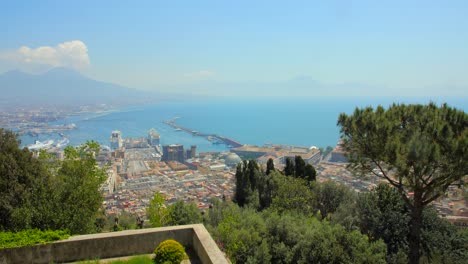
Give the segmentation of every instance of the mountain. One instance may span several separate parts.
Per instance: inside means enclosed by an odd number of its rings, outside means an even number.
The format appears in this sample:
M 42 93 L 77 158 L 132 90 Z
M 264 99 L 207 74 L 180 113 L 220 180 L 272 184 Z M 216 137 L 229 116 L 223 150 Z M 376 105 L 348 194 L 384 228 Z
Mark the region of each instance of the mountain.
M 0 74 L 0 106 L 33 106 L 56 105 L 64 105 L 73 106 L 99 104 L 120 105 L 154 102 L 162 98 L 160 94 L 141 91 L 110 83 L 102 82 L 88 78 L 73 70 L 64 68 L 54 68 L 40 75 L 35 75 L 26 73 L 16 70 Z

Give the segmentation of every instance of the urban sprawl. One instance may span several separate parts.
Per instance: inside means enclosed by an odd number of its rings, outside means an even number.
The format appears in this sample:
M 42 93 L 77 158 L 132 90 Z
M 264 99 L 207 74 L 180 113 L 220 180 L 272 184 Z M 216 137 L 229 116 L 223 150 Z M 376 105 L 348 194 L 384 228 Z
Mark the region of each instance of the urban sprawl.
M 112 131 L 110 138 L 110 148 L 103 148 L 96 158 L 101 165 L 106 165 L 108 169 L 108 177 L 102 188 L 104 199 L 103 207 L 107 215 L 117 215 L 123 212 L 144 217 L 149 203 L 155 192 L 160 192 L 165 198 L 167 205 L 180 200 L 195 203 L 201 211 L 209 208 L 211 199 L 215 198 L 231 200 L 233 196 L 235 187 L 235 173 L 237 164 L 244 159 L 255 159 L 261 166 L 265 166 L 269 159 L 273 159 L 276 169 L 283 170 L 287 158 L 302 157 L 305 162 L 314 166 L 318 172 L 317 180 L 322 182 L 331 180 L 345 185 L 358 192 L 365 192 L 386 181 L 374 175 L 353 175 L 351 171 L 347 169 L 347 160 L 343 149 L 340 143 L 330 152 L 326 153 L 321 152 L 317 147 L 303 147 L 271 144 L 263 146 L 244 145 L 231 139 L 216 135 L 204 134 L 177 125 L 174 120 L 164 122 L 178 131 L 189 133 L 198 136 L 203 136 L 214 144 L 227 144 L 230 148 L 230 152 L 197 152 L 197 146 L 190 146 L 187 150 L 183 145 L 177 144 L 160 146 L 160 134 L 152 128 L 146 137 L 136 138 L 123 138 L 121 131 Z M 463 188 L 451 186 L 445 196 L 433 203 L 439 214 L 455 224 L 465 226 L 468 222 L 468 212 Z M 40 142 L 29 146 L 30 149 L 45 148 L 59 157 L 63 157 L 63 149 L 55 145 L 48 145 Z M 60 129 L 74 129 L 74 127 L 60 127 Z

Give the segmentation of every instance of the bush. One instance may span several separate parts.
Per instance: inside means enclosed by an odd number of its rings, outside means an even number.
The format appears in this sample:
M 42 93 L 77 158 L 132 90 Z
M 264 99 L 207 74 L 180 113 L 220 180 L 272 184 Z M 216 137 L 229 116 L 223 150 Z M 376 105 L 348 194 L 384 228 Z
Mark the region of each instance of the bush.
M 0 248 L 7 248 L 27 246 L 37 244 L 41 244 L 54 241 L 68 238 L 70 236 L 69 232 L 60 230 L 52 231 L 51 230 L 43 231 L 35 229 L 30 229 L 14 233 L 15 232 L 0 232 Z
M 154 262 L 156 264 L 180 264 L 181 261 L 186 258 L 185 249 L 181 244 L 174 240 L 169 239 L 162 242 L 157 247 L 154 252 L 155 253 Z

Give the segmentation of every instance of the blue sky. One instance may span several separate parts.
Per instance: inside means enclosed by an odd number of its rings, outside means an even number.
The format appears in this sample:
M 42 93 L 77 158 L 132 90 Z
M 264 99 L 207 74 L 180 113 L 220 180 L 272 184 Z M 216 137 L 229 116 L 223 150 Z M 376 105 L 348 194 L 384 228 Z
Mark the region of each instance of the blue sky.
M 0 73 L 16 68 L 28 71 L 42 71 L 53 66 L 72 67 L 95 79 L 116 83 L 139 89 L 207 94 L 244 94 L 259 87 L 261 91 L 281 95 L 291 86 L 296 93 L 307 95 L 359 94 L 374 95 L 397 95 L 468 96 L 468 1 L 229 1 L 201 1 L 4 1 L 0 10 Z M 24 53 L 18 50 L 24 46 L 29 48 Z M 40 47 L 50 47 L 50 49 L 35 50 Z

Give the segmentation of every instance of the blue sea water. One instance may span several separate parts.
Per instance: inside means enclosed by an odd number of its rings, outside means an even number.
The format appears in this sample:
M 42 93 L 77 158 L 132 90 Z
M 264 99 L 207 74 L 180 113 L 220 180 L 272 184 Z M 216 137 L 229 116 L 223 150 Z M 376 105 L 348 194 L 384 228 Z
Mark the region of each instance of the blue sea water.
M 262 145 L 266 143 L 324 147 L 336 145 L 339 138 L 339 129 L 336 125 L 337 120 L 340 113 L 352 113 L 355 107 L 375 106 L 379 105 L 388 106 L 393 102 L 402 103 L 426 103 L 433 101 L 439 104 L 447 101 L 450 105 L 466 111 L 468 104 L 467 98 L 406 98 L 326 97 L 328 98 L 248 100 L 244 99 L 217 99 L 190 101 L 166 102 L 150 105 L 121 108 L 109 113 L 84 114 L 69 117 L 50 124 L 66 124 L 75 123 L 78 129 L 64 132 L 72 145 L 78 145 L 90 140 L 94 140 L 104 145 L 109 145 L 109 139 L 111 131 L 120 130 L 124 137 L 139 137 L 146 136 L 149 129 L 154 128 L 161 134 L 161 144 L 182 144 L 187 147 L 191 145 L 197 145 L 199 151 L 228 151 L 227 146 L 213 144 L 204 138 L 178 131 L 162 122 L 178 116 L 177 124 L 202 132 L 217 134 L 231 138 L 243 144 Z M 38 138 L 23 135 L 21 139 L 24 145 L 33 143 L 34 140 L 59 139 L 59 135 L 42 135 Z

